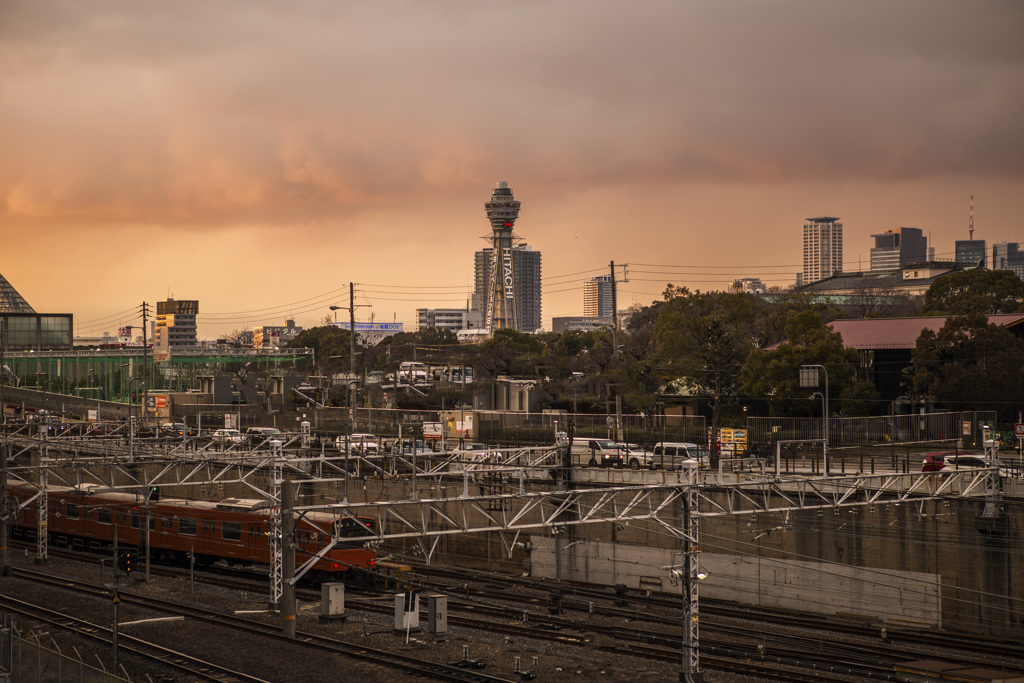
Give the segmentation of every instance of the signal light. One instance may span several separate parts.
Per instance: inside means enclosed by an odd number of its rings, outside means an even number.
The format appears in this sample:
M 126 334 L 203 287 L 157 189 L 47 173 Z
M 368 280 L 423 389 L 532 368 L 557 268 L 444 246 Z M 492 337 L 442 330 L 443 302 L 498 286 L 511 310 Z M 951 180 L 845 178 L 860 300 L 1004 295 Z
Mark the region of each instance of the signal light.
M 121 570 L 130 575 L 133 568 L 134 555 L 131 550 L 124 550 L 118 555 L 117 562 L 117 567 Z

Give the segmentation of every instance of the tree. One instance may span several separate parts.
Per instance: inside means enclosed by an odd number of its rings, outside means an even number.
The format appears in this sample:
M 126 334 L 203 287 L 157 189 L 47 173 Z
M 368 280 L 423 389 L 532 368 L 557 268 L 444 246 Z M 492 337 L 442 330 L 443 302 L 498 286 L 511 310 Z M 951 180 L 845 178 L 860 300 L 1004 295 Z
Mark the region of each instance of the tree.
M 799 370 L 802 365 L 823 365 L 828 375 L 830 396 L 842 396 L 854 382 L 859 359 L 856 350 L 844 348 L 841 336 L 829 328 L 815 312 L 807 310 L 791 314 L 786 328 L 787 340 L 771 350 L 756 350 L 751 353 L 741 372 L 743 394 L 749 397 L 762 397 L 767 400 L 771 415 L 801 416 L 815 414 L 815 407 L 807 400 L 815 390 L 799 387 Z M 852 400 L 865 398 L 865 388 L 861 387 L 848 397 Z
M 541 360 L 545 350 L 543 343 L 534 335 L 526 334 L 508 328 L 495 331 L 492 336 L 481 344 L 479 350 L 479 370 L 482 377 L 493 378 L 499 375 L 507 375 L 524 378 L 537 376 L 536 366 Z
M 747 294 L 691 291 L 669 284 L 664 295 L 665 301 L 659 312 L 655 330 L 657 344 L 656 359 L 659 367 L 685 382 L 695 396 L 701 397 L 710 403 L 712 415 L 711 426 L 712 434 L 718 433 L 723 402 L 735 401 L 739 391 L 739 372 L 753 347 L 752 331 L 757 311 L 754 297 Z M 717 452 L 713 456 L 717 465 Z
M 252 348 L 254 341 L 254 335 L 253 330 L 236 329 L 225 336 L 225 340 L 228 345 L 234 348 Z
M 313 348 L 316 362 L 326 367 L 350 368 L 350 332 L 344 328 L 329 326 L 321 326 L 304 330 L 287 344 L 287 348 Z
M 1024 342 L 1006 329 L 989 323 L 985 314 L 975 313 L 969 315 L 951 317 L 937 333 L 925 329 L 918 337 L 911 366 L 906 370 L 914 392 L 919 396 L 929 396 L 953 409 L 986 409 L 999 411 L 1003 419 L 1012 419 L 1018 406 L 1017 402 L 1024 393 Z
M 942 313 L 955 316 L 967 315 L 973 313 L 991 314 L 1002 313 L 1013 313 L 1021 311 L 1024 298 L 1024 282 L 1011 271 L 993 271 L 973 269 L 951 273 L 937 278 L 925 293 L 924 312 L 930 314 Z

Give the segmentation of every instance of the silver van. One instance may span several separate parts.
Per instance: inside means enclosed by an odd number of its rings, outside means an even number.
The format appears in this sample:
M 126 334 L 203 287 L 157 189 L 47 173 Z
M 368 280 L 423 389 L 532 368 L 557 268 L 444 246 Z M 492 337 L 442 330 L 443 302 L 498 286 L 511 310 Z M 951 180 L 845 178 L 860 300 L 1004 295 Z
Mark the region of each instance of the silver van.
M 659 442 L 654 446 L 653 453 L 654 465 L 666 469 L 675 469 L 695 463 L 701 468 L 707 468 L 710 463 L 710 457 L 708 449 L 690 442 Z

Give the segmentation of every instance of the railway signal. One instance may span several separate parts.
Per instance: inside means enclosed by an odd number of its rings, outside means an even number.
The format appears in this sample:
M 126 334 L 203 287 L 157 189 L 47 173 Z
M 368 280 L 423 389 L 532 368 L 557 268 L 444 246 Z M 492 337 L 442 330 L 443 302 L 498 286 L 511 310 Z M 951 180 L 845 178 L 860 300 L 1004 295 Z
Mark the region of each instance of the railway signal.
M 124 550 L 119 555 L 117 561 L 118 569 L 123 570 L 129 577 L 133 569 L 134 559 L 134 554 L 132 550 Z

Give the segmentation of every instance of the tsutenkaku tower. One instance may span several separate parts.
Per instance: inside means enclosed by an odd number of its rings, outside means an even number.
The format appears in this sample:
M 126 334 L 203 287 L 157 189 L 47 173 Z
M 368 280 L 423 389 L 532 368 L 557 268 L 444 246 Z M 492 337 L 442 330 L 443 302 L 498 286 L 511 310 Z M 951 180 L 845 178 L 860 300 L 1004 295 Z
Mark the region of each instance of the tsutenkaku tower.
M 506 181 L 500 181 L 492 193 L 491 200 L 485 204 L 486 214 L 492 226 L 492 235 L 486 238 L 492 245 L 491 259 L 487 290 L 486 317 L 485 325 L 488 333 L 504 328 L 517 329 L 517 322 L 515 294 L 515 281 L 512 250 L 516 237 L 513 233 L 513 227 L 520 211 L 520 202 L 515 199 Z

